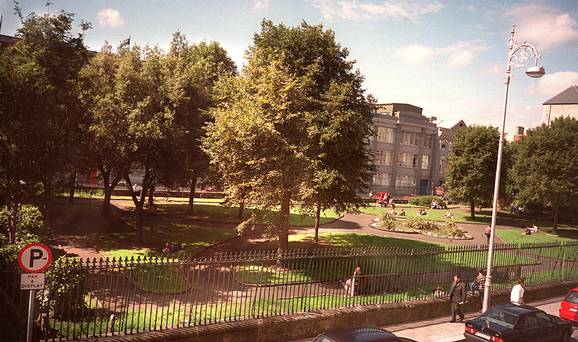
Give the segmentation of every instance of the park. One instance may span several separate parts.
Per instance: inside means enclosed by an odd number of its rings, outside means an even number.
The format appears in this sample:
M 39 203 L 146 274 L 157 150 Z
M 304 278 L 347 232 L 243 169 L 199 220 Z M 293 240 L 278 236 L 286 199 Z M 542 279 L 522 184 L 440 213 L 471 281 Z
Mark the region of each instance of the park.
M 122 339 L 128 335 L 144 336 L 173 329 L 201 335 L 204 329 L 242 329 L 244 324 L 272 325 L 317 314 L 369 310 L 381 305 L 440 305 L 447 297 L 453 275 L 460 274 L 468 283 L 487 270 L 492 270 L 490 291 L 503 295 L 521 278 L 529 288 L 575 284 L 578 280 L 578 119 L 564 116 L 530 129 L 517 140 L 507 141 L 502 130 L 489 124 L 453 127 L 450 151 L 434 163 L 435 147 L 441 151 L 441 128 L 424 135 L 377 126 L 380 119 L 396 122 L 404 115 L 421 118 L 431 130 L 433 118 L 424 118 L 419 107 L 406 104 L 389 104 L 418 112 L 377 112 L 385 108 L 365 89 L 364 76 L 333 30 L 303 21 L 293 26 L 264 18 L 251 37 L 242 65 L 217 41 L 190 42 L 186 34 L 176 29 L 167 47 L 124 39 L 115 46 L 107 40 L 97 51 L 86 44 L 92 24 L 77 20 L 73 13 L 25 14 L 16 2 L 15 15 L 20 21 L 15 36 L 0 47 L 0 302 L 0 340 L 19 340 L 30 330 L 38 340 Z M 34 242 L 50 248 L 54 261 L 45 273 L 44 287 L 25 293 L 20 287 L 19 252 Z M 420 182 L 410 176 L 444 168 L 443 179 Z M 395 150 L 376 153 L 372 146 L 380 143 L 395 145 Z M 482 301 L 479 291 L 470 290 L 471 305 Z M 401 170 L 399 175 L 381 173 L 385 166 Z

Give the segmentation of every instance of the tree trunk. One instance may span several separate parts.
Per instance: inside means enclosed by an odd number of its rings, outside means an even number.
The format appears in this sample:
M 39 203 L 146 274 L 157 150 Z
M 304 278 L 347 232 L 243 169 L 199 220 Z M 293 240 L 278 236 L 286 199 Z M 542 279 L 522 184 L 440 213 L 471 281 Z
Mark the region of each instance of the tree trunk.
M 109 184 L 105 183 L 104 184 L 104 198 L 101 210 L 101 216 L 107 218 L 111 217 L 110 216 L 110 208 L 112 192 L 112 189 Z
M 239 205 L 237 217 L 240 219 L 244 218 L 243 217 L 245 205 L 244 200 L 240 200 L 242 201 L 239 204 Z
M 559 214 L 559 210 L 558 208 L 554 208 L 553 217 L 553 225 L 552 234 L 556 234 L 557 236 L 558 232 L 557 230 L 558 226 Z
M 138 198 L 134 189 L 128 173 L 125 176 L 125 180 L 134 204 L 135 206 L 135 228 L 137 232 L 137 237 L 138 243 L 142 244 L 144 240 L 143 235 L 143 222 L 142 211 L 146 198 L 150 186 L 152 185 L 150 181 L 150 176 L 148 168 L 145 168 L 145 174 L 143 179 L 142 188 L 140 192 L 140 198 Z
M 150 212 L 155 210 L 154 197 L 154 193 L 155 189 L 154 185 L 151 185 L 148 192 L 148 204 Z
M 192 211 L 193 211 L 194 205 L 194 200 L 196 188 L 197 179 L 196 172 L 193 172 L 189 183 L 190 183 L 189 202 L 189 206 L 191 210 Z
M 51 228 L 50 205 L 51 203 L 52 187 L 52 179 L 44 179 L 42 182 L 44 187 L 43 196 L 43 205 L 44 227 L 49 228 Z
M 76 181 L 77 177 L 76 173 L 73 173 L 71 176 L 70 182 L 70 186 L 68 202 L 71 204 L 74 203 L 74 199 L 76 186 Z
M 8 205 L 8 239 L 10 244 L 15 244 L 16 242 L 17 229 L 18 219 L 19 205 L 14 206 L 10 205 Z
M 278 246 L 279 251 L 288 250 L 288 236 L 289 222 L 291 195 L 285 195 L 281 201 L 281 206 L 279 214 L 279 248 Z
M 472 220 L 475 219 L 475 202 L 474 200 L 470 200 L 470 217 Z
M 316 207 L 315 226 L 315 235 L 314 240 L 317 244 L 319 241 L 319 234 L 320 220 L 321 208 L 321 204 L 317 202 Z

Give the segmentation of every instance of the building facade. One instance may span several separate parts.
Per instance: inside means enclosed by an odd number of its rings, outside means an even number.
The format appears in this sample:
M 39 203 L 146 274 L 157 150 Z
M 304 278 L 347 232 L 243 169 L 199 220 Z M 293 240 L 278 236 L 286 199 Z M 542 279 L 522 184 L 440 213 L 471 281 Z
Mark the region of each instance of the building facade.
M 551 121 L 558 117 L 567 116 L 578 119 L 578 85 L 572 85 L 570 87 L 543 103 L 543 118 L 542 122 L 550 126 Z
M 435 188 L 443 185 L 447 163 L 447 156 L 454 139 L 457 128 L 466 127 L 462 120 L 452 128 L 438 128 L 435 122 L 436 118 L 429 118 L 422 114 L 423 109 L 414 105 L 401 103 L 378 104 L 376 111 L 373 115 L 374 135 L 370 140 L 370 148 L 373 154 L 376 169 L 370 189 L 373 193 L 380 192 L 388 192 L 398 195 L 429 194 L 435 193 Z

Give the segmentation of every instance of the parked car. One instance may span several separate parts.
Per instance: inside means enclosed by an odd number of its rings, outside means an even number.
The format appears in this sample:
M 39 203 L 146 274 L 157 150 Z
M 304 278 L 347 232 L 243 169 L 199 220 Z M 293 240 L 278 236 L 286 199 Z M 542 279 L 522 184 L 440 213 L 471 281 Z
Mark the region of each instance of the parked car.
M 573 329 L 570 323 L 555 316 L 550 315 L 539 309 L 526 305 L 504 304 L 494 306 L 477 318 L 465 322 L 465 340 L 471 342 L 485 342 L 489 341 L 496 342 L 565 342 L 570 341 Z
M 567 320 L 578 326 L 578 287 L 571 290 L 567 295 L 560 305 L 559 314 L 560 318 Z
M 394 334 L 383 329 L 377 328 L 353 328 L 349 329 L 343 329 L 335 330 L 323 333 L 316 337 L 312 342 L 411 342 L 412 340 L 395 336 Z

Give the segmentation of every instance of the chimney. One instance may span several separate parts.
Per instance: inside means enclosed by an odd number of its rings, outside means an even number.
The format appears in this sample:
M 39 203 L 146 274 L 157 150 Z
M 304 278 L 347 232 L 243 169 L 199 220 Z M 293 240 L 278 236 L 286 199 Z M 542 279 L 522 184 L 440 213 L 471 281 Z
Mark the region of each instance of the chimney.
M 525 133 L 525 131 L 524 127 L 520 126 L 517 126 L 515 130 L 515 133 L 513 139 L 514 142 L 519 141 L 521 140 Z

